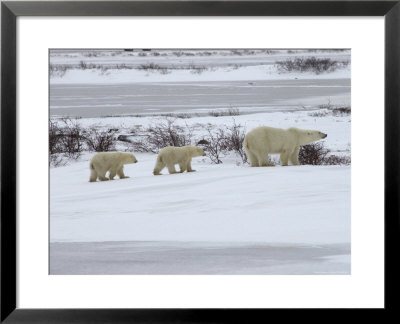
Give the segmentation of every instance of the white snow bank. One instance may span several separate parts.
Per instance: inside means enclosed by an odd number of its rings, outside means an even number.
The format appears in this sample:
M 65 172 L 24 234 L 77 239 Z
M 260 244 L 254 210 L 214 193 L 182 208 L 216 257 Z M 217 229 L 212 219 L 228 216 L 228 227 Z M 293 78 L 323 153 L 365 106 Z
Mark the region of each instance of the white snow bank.
M 125 173 L 132 178 L 105 182 L 89 183 L 88 161 L 78 162 L 66 167 L 50 169 L 50 242 L 146 241 L 243 242 L 317 244 L 350 243 L 350 167 L 328 166 L 313 166 L 253 168 L 231 164 L 211 165 L 204 159 L 196 158 L 192 164 L 198 172 L 168 175 L 165 169 L 162 176 L 152 176 L 156 154 L 136 154 L 139 163 L 125 166 Z

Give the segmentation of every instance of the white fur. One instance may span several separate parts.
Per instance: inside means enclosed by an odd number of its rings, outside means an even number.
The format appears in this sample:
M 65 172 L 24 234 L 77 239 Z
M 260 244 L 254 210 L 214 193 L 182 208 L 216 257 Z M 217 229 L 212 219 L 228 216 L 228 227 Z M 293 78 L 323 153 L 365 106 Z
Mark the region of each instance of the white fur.
M 124 175 L 123 168 L 124 164 L 129 164 L 136 163 L 137 161 L 134 155 L 130 153 L 120 152 L 102 152 L 95 155 L 92 159 L 90 163 L 90 168 L 91 172 L 90 177 L 90 182 L 94 182 L 98 179 L 102 181 L 113 180 L 117 173 L 120 179 L 129 178 L 129 177 Z M 105 176 L 109 170 L 109 179 Z
M 180 173 L 185 171 L 192 172 L 196 171 L 191 168 L 191 158 L 199 156 L 206 156 L 202 148 L 195 146 L 189 146 L 177 147 L 169 146 L 164 148 L 159 152 L 156 163 L 153 173 L 155 175 L 160 175 L 161 170 L 165 167 L 167 167 L 170 174 L 177 173 L 175 168 L 175 164 L 179 164 L 180 168 Z
M 269 163 L 268 154 L 280 154 L 280 158 L 282 166 L 287 166 L 289 161 L 294 165 L 299 165 L 298 157 L 300 146 L 312 143 L 325 137 L 328 135 L 316 130 L 304 130 L 292 127 L 287 129 L 274 128 L 265 126 L 261 126 L 252 130 L 246 134 L 244 141 L 244 147 L 252 167 L 265 166 L 272 166 L 274 165 Z

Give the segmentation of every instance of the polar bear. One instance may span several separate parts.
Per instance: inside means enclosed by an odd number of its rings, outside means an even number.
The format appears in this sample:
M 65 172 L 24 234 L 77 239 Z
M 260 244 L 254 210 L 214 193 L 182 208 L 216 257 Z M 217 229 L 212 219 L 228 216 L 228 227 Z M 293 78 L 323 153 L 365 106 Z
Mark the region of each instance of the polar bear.
M 129 178 L 129 177 L 124 175 L 123 168 L 124 164 L 128 164 L 137 163 L 137 159 L 133 154 L 124 152 L 102 152 L 95 155 L 90 162 L 90 182 L 95 182 L 98 178 L 102 181 L 113 180 L 117 173 L 120 179 Z M 109 179 L 105 176 L 108 170 L 109 172 Z
M 280 158 L 282 166 L 288 166 L 288 160 L 294 165 L 299 165 L 299 161 L 298 158 L 300 146 L 312 143 L 313 142 L 327 137 L 328 135 L 316 130 L 305 130 L 292 127 L 287 129 L 274 128 L 265 126 L 261 126 L 254 129 L 247 133 L 244 140 L 243 145 L 249 159 L 251 167 L 266 166 L 273 166 L 273 164 L 269 163 L 268 154 L 280 154 Z
M 164 148 L 159 152 L 156 163 L 153 173 L 155 175 L 160 175 L 160 171 L 165 167 L 167 167 L 170 174 L 177 173 L 175 168 L 175 164 L 179 164 L 180 168 L 180 174 L 186 170 L 188 172 L 192 172 L 196 171 L 191 168 L 191 160 L 193 157 L 204 156 L 206 155 L 204 151 L 201 147 L 195 146 L 187 146 L 179 147 L 169 146 Z

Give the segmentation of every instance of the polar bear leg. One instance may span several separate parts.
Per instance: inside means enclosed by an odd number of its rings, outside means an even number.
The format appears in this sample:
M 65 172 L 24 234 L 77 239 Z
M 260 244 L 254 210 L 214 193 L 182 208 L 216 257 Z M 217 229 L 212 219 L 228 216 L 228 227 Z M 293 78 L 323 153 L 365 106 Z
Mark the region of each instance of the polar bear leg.
M 105 176 L 107 172 L 107 169 L 97 167 L 96 169 L 95 167 L 95 170 L 98 176 L 99 180 L 104 181 L 110 180 Z
M 116 169 L 114 168 L 113 167 L 110 171 L 109 175 L 109 179 L 112 180 L 114 180 L 114 178 L 116 175 Z
M 161 170 L 167 165 L 164 163 L 159 159 L 157 159 L 156 165 L 153 171 L 153 174 L 156 175 L 160 175 Z
M 266 152 L 264 153 L 258 157 L 259 162 L 259 166 L 274 166 L 274 164 L 271 164 L 269 161 L 269 157 L 268 152 Z
M 123 168 L 123 166 L 121 166 L 117 171 L 117 173 L 120 179 L 129 178 L 129 176 L 124 175 Z
M 258 159 L 256 155 L 253 152 L 246 150 L 246 153 L 250 162 L 250 166 L 253 167 L 258 167 L 259 165 Z
M 100 181 L 107 181 L 110 179 L 104 176 L 106 175 L 102 176 L 104 175 L 99 175 L 98 177 Z
M 294 165 L 298 165 L 300 164 L 298 159 L 299 155 L 299 151 L 300 147 L 298 145 L 294 150 L 289 159 L 293 166 Z
M 170 174 L 178 173 L 177 172 L 175 168 L 175 166 L 172 162 L 171 164 L 168 164 L 167 167 Z
M 89 181 L 91 182 L 95 182 L 97 180 L 97 176 L 98 176 L 96 171 L 93 169 L 91 169 L 91 172 Z
M 288 162 L 289 154 L 287 149 L 283 149 L 280 155 L 280 159 L 282 167 L 283 166 L 288 166 Z
M 180 173 L 183 173 L 186 169 L 187 171 L 187 165 L 186 161 L 183 161 L 179 163 L 180 171 Z
M 191 164 L 191 159 L 188 160 L 190 161 L 188 161 L 186 166 L 187 172 L 194 172 L 197 170 L 192 169 Z

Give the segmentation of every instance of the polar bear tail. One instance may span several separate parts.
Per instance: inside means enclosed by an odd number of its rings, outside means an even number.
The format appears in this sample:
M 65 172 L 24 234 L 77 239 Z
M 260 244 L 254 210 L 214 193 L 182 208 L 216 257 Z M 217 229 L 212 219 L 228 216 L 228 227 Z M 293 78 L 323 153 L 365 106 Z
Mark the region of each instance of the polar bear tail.
M 95 182 L 97 179 L 97 172 L 95 170 L 93 162 L 90 162 L 90 170 L 91 172 L 89 181 L 91 182 Z
M 249 146 L 248 142 L 247 137 L 245 137 L 243 142 L 243 146 L 245 150 L 249 150 Z
M 162 161 L 162 158 L 159 154 L 156 161 L 155 169 L 154 167 L 153 174 L 156 175 L 160 175 L 160 171 L 165 167 L 165 165 Z

